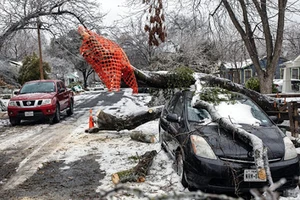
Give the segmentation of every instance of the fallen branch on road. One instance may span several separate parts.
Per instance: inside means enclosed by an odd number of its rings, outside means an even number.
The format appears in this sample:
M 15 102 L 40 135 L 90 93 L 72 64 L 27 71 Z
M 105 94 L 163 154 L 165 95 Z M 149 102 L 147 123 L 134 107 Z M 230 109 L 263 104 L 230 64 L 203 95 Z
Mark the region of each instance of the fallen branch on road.
M 137 165 L 131 169 L 122 171 L 112 174 L 112 182 L 115 184 L 129 182 L 144 182 L 146 178 L 145 178 L 147 174 L 155 156 L 157 155 L 157 151 L 155 150 L 151 150 L 153 151 L 148 151 L 140 157 L 140 159 Z

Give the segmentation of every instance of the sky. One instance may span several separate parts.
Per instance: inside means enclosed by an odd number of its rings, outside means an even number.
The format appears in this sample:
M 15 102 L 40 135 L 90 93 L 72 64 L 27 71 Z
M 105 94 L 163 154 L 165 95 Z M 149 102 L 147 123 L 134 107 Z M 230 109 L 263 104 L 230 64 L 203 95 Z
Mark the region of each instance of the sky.
M 126 11 L 126 8 L 123 8 L 122 5 L 127 1 L 125 0 L 98 0 L 98 2 L 100 2 L 102 4 L 104 12 L 108 12 L 108 14 L 103 20 L 105 25 L 109 25 L 109 24 L 113 23 L 114 20 L 116 20 L 120 19 L 120 14 L 121 14 Z

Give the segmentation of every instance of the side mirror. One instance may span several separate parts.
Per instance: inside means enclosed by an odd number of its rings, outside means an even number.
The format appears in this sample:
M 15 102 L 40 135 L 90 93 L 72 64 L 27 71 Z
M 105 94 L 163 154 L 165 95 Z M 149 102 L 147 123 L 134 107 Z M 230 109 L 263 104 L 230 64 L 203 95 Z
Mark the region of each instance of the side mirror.
M 178 117 L 178 115 L 173 113 L 169 113 L 168 115 L 167 113 L 166 119 L 171 122 L 179 123 L 180 121 L 180 117 Z
M 19 91 L 14 91 L 13 93 L 14 95 L 18 95 L 19 93 Z
M 65 88 L 60 88 L 59 91 L 59 93 L 65 92 Z
M 279 124 L 283 122 L 283 120 L 279 118 L 277 117 L 279 116 L 269 116 L 270 119 L 277 124 Z

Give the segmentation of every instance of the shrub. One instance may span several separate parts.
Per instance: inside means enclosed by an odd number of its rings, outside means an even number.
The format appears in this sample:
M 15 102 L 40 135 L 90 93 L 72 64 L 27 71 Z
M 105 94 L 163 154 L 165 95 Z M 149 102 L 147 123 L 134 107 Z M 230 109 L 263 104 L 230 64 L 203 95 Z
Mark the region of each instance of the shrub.
M 260 92 L 260 83 L 258 78 L 256 77 L 252 77 L 246 81 L 245 86 L 247 89 L 251 89 L 255 91 Z M 274 84 L 272 84 L 272 93 L 277 93 L 278 91 Z

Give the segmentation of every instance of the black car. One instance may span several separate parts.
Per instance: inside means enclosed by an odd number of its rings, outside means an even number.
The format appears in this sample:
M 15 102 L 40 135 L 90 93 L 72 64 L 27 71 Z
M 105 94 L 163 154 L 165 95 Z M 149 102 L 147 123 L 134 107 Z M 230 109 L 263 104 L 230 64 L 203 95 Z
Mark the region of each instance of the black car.
M 256 170 L 252 147 L 251 146 L 220 126 L 212 120 L 210 113 L 205 109 L 194 108 L 195 97 L 201 96 L 194 92 L 185 90 L 175 93 L 168 103 L 164 107 L 159 122 L 160 141 L 162 146 L 174 160 L 183 186 L 193 190 L 201 190 L 205 192 L 226 193 L 240 193 L 249 192 L 249 189 L 254 188 L 261 189 L 268 184 L 268 180 L 259 180 Z M 291 141 L 265 113 L 262 109 L 253 102 L 250 98 L 238 93 L 232 93 L 234 98 L 229 102 L 224 98 L 219 98 L 213 97 L 214 103 L 212 103 L 220 116 L 228 118 L 234 124 L 238 126 L 261 139 L 268 150 L 267 153 L 273 181 L 276 182 L 283 178 L 287 180 L 285 184 L 278 189 L 278 191 L 295 188 L 298 182 L 296 178 L 299 177 L 299 159 L 295 147 Z

